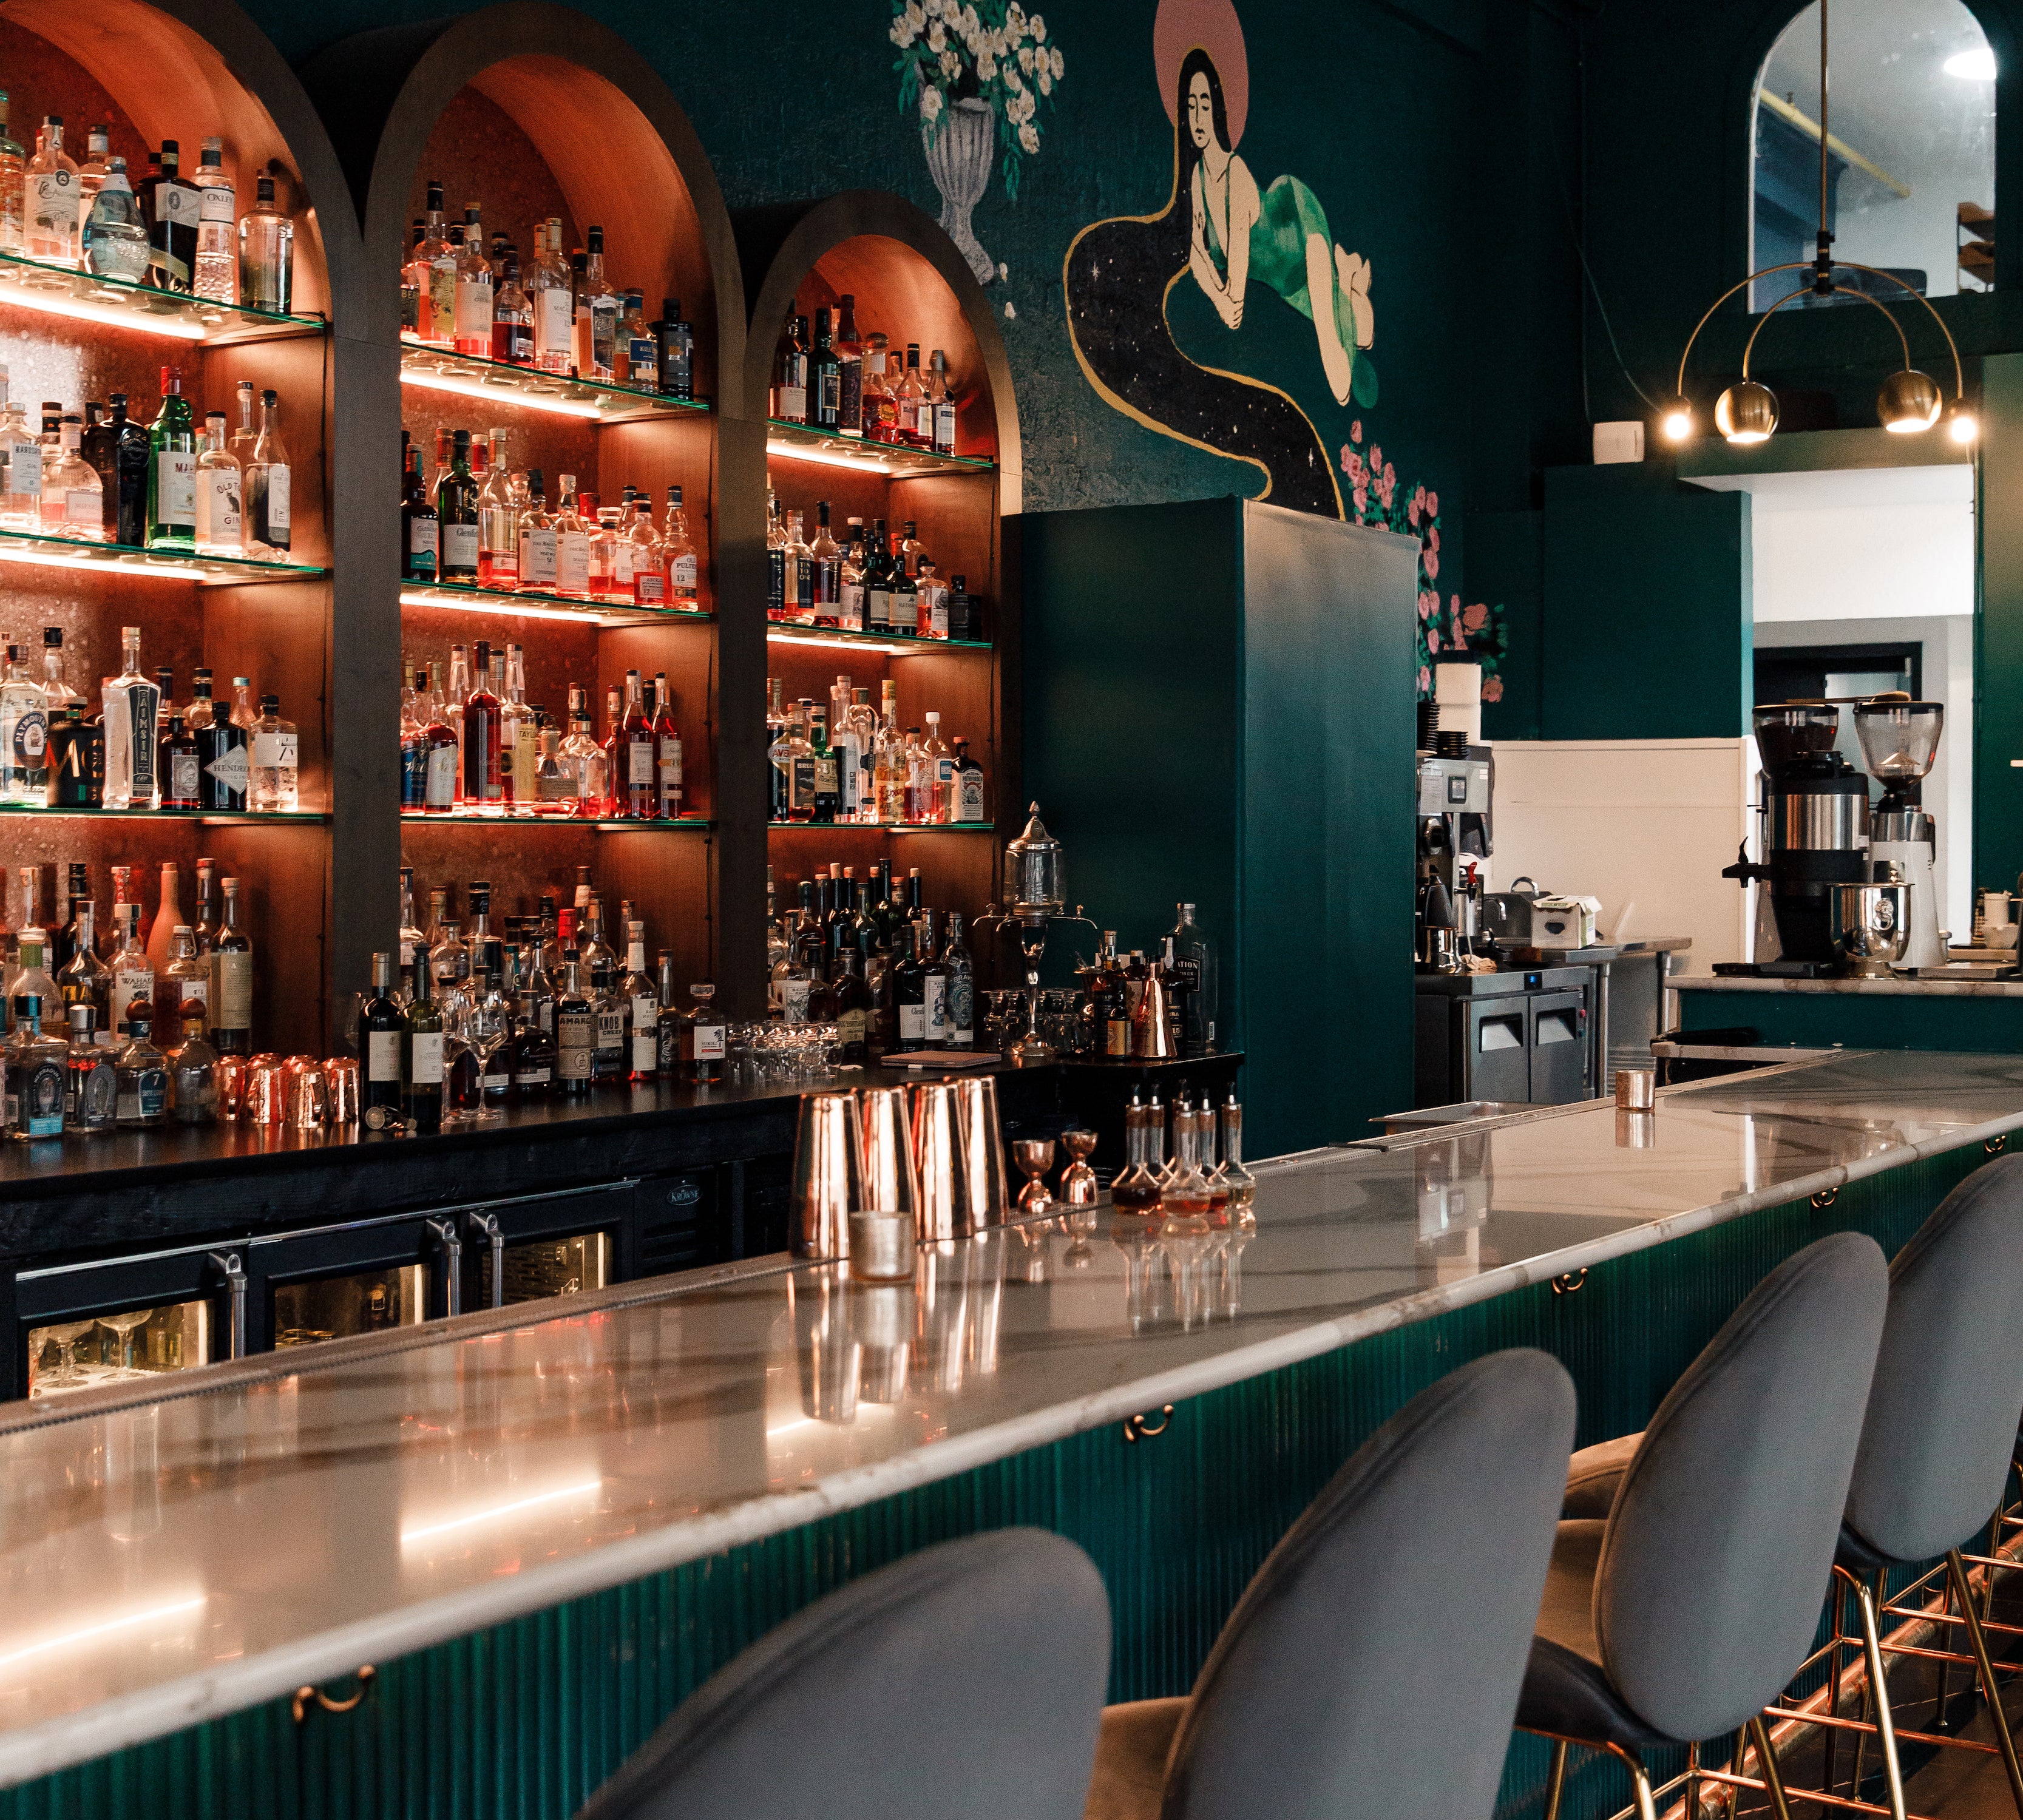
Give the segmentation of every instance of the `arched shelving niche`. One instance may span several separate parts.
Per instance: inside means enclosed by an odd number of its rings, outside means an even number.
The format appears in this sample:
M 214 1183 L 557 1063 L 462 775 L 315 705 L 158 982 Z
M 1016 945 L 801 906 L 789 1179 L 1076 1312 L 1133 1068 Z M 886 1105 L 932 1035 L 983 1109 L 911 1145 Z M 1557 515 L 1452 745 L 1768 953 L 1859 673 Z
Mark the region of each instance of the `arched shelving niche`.
M 60 896 L 38 907 L 42 917 L 62 915 L 70 865 L 84 864 L 104 938 L 115 865 L 130 866 L 144 931 L 156 919 L 161 865 L 178 866 L 183 910 L 193 914 L 196 861 L 211 857 L 220 876 L 237 875 L 255 956 L 252 1047 L 321 1052 L 327 1043 L 338 928 L 332 852 L 349 806 L 338 783 L 347 755 L 330 685 L 343 596 L 334 569 L 335 497 L 331 482 L 348 430 L 331 407 L 338 357 L 331 324 L 347 323 L 357 296 L 358 236 L 334 151 L 297 78 L 247 16 L 229 0 L 112 0 L 87 9 L 51 0 L 14 0 L 0 16 L 0 38 L 14 125 L 30 143 L 43 115 L 60 115 L 80 162 L 87 128 L 101 123 L 137 181 L 164 139 L 178 141 L 188 174 L 206 136 L 218 136 L 241 213 L 253 203 L 256 176 L 269 170 L 294 227 L 294 297 L 287 315 L 233 310 L 0 261 L 0 349 L 13 398 L 33 415 L 42 400 L 73 411 L 125 393 L 131 415 L 144 423 L 158 411 L 163 367 L 174 367 L 196 411 L 224 411 L 235 426 L 241 383 L 276 392 L 292 475 L 291 542 L 285 561 L 206 564 L 166 554 L 114 555 L 0 528 L 0 608 L 9 639 L 41 653 L 43 627 L 60 628 L 70 683 L 96 705 L 100 678 L 119 671 L 122 626 L 141 627 L 143 671 L 170 670 L 174 702 L 188 704 L 195 668 L 208 666 L 228 706 L 235 674 L 276 694 L 298 731 L 300 813 L 294 817 L 61 812 L 13 804 L 0 818 L 0 862 L 44 866 Z M 10 918 L 21 912 L 17 875 L 8 901 Z
M 541 474 L 548 507 L 558 506 L 561 476 L 608 507 L 636 487 L 663 524 L 675 485 L 700 562 L 697 598 L 656 608 L 569 596 L 567 587 L 430 586 L 408 572 L 397 532 L 383 559 L 402 572 L 397 627 L 389 616 L 373 711 L 390 759 L 384 802 L 419 888 L 463 890 L 476 878 L 492 883 L 493 918 L 532 912 L 543 895 L 569 905 L 583 868 L 605 908 L 608 935 L 622 948 L 619 905 L 631 901 L 652 953 L 674 952 L 680 984 L 711 978 L 716 965 L 717 652 L 721 498 L 717 422 L 736 403 L 743 353 L 743 295 L 721 193 L 693 130 L 664 82 L 620 37 L 581 13 L 539 0 L 513 0 L 446 22 L 368 33 L 326 50 L 304 72 L 329 119 L 358 206 L 368 272 L 364 334 L 398 361 L 398 415 L 433 487 L 441 437 L 456 429 L 504 432 L 504 472 Z M 481 641 L 522 651 L 528 700 L 566 733 L 569 691 L 586 689 L 598 738 L 607 733 L 607 693 L 632 671 L 666 678 L 682 741 L 683 799 L 679 817 L 536 817 L 466 811 L 433 817 L 400 812 L 394 704 L 412 672 Z M 565 255 L 601 228 L 613 289 L 639 291 L 649 321 L 673 298 L 694 334 L 693 398 L 675 400 L 626 374 L 534 373 L 420 342 L 402 327 L 401 274 L 431 180 L 443 183 L 448 222 L 477 206 L 488 244 L 502 230 L 525 268 L 533 261 L 538 223 L 559 219 Z M 375 499 L 384 532 L 399 459 L 389 422 Z
M 803 510 L 811 534 L 818 503 L 828 501 L 839 541 L 848 518 L 884 519 L 895 542 L 909 521 L 942 578 L 964 577 L 982 623 L 966 644 L 924 638 L 828 636 L 792 623 L 766 623 L 735 653 L 726 645 L 726 692 L 738 687 L 732 720 L 758 723 L 767 677 L 780 678 L 788 703 L 807 697 L 825 706 L 840 675 L 878 703 L 885 682 L 896 684 L 900 726 L 924 726 L 928 711 L 938 711 L 945 744 L 962 735 L 985 771 L 985 820 L 957 827 L 768 826 L 766 850 L 783 910 L 792 908 L 794 883 L 836 864 L 861 877 L 882 860 L 900 880 L 917 868 L 925 905 L 972 919 L 993 895 L 997 853 L 1025 818 L 1018 790 L 1018 599 L 1005 554 L 1002 521 L 1020 507 L 1020 436 L 1011 372 L 992 305 L 940 225 L 904 199 L 880 191 L 843 192 L 803 210 L 763 210 L 738 219 L 739 241 L 752 302 L 742 385 L 750 415 L 762 417 L 767 481 L 784 510 Z M 955 459 L 814 431 L 778 421 L 766 411 L 781 334 L 788 318 L 836 309 L 850 295 L 860 336 L 883 334 L 896 360 L 916 342 L 924 370 L 942 349 L 957 408 Z

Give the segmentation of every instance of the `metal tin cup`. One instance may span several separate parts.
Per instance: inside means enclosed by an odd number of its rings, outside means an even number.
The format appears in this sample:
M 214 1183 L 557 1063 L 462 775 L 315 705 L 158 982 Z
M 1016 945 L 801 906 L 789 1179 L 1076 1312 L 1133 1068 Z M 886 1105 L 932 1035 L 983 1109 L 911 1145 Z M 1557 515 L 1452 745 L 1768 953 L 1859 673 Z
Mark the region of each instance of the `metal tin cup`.
M 911 1097 L 912 1142 L 919 1193 L 916 1237 L 922 1243 L 968 1237 L 976 1229 L 971 1217 L 963 1118 L 955 1083 L 946 1080 L 914 1086 Z
M 328 1092 L 329 1121 L 333 1124 L 346 1125 L 357 1124 L 360 1115 L 360 1073 L 358 1061 L 352 1058 L 333 1058 L 324 1064 Z
M 911 1282 L 915 1271 L 915 1224 L 913 1212 L 885 1208 L 852 1209 L 848 1216 L 848 1255 L 851 1275 L 856 1281 L 869 1283 Z
M 894 1087 L 862 1089 L 866 1205 L 914 1215 L 920 1206 L 920 1183 L 913 1155 L 913 1140 L 905 1087 Z
M 971 1076 L 954 1084 L 963 1131 L 970 1224 L 966 1230 L 972 1232 L 1002 1223 L 1012 1215 L 1012 1196 L 1008 1183 L 1004 1149 L 993 1078 L 988 1076 Z
M 282 1072 L 285 1123 L 299 1127 L 320 1127 L 329 1122 L 329 1086 L 320 1061 L 309 1056 L 295 1056 L 284 1063 Z
M 236 1120 L 244 1116 L 248 1058 L 237 1055 L 221 1056 L 215 1068 L 217 1113 L 222 1119 Z
M 790 1215 L 793 1254 L 802 1258 L 836 1259 L 848 1255 L 847 1215 L 851 1209 L 865 1205 L 864 1149 L 859 1096 L 851 1091 L 803 1095 L 799 1103 L 793 1170 Z
M 244 1095 L 244 1116 L 254 1124 L 275 1125 L 283 1123 L 287 1112 L 284 1078 L 285 1063 L 278 1055 L 263 1054 L 253 1058 L 247 1065 Z
M 1644 1068 L 1619 1068 L 1615 1076 L 1615 1105 L 1622 1110 L 1648 1111 L 1655 1107 L 1655 1069 Z

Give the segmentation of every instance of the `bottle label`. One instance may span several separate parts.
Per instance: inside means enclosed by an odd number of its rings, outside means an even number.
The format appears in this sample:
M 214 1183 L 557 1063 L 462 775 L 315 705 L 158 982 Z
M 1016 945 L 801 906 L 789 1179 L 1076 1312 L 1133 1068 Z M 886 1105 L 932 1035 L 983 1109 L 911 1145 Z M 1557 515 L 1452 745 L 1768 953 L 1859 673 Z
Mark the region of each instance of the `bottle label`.
M 174 528 L 194 533 L 196 500 L 196 456 L 192 451 L 171 451 L 161 452 L 157 458 L 157 525 L 163 530 Z
M 113 1010 L 116 1029 L 125 1033 L 131 1029 L 126 1014 L 129 1007 L 137 999 L 153 1000 L 155 979 L 152 969 L 121 969 L 115 970 Z
M 934 445 L 937 453 L 952 455 L 955 453 L 956 410 L 953 402 L 943 401 L 934 406 L 932 415 L 932 430 Z
M 623 1007 L 613 1007 L 598 1011 L 596 1015 L 596 1049 L 608 1058 L 621 1053 L 625 1042 L 625 1014 Z
M 814 789 L 815 798 L 836 797 L 839 793 L 839 766 L 833 751 L 826 751 L 815 759 Z
M 42 491 L 42 453 L 40 445 L 32 442 L 16 442 L 8 446 L 8 489 L 13 493 L 38 500 Z
M 298 734 L 294 732 L 257 732 L 253 737 L 254 767 L 262 769 L 294 770 L 298 767 Z
M 64 496 L 64 517 L 66 523 L 101 528 L 103 524 L 103 493 L 101 489 L 71 488 L 66 490 Z
M 861 583 L 844 583 L 841 587 L 840 597 L 840 623 L 843 629 L 863 630 L 865 625 L 865 591 Z
M 827 367 L 820 375 L 818 409 L 822 422 L 827 424 L 835 423 L 840 416 L 841 403 L 841 375 L 839 367 Z
M 698 1061 L 715 1061 L 722 1059 L 725 1054 L 725 1027 L 722 1024 L 704 1022 L 692 1026 L 694 1058 Z
M 409 521 L 409 550 L 411 558 L 425 558 L 429 569 L 433 572 L 438 549 L 438 526 L 436 520 L 417 516 Z
M 657 1069 L 658 1058 L 657 1029 L 651 1024 L 642 1025 L 635 1023 L 631 1043 L 631 1069 L 634 1073 L 651 1073 Z
M 658 369 L 659 353 L 657 345 L 650 335 L 633 335 L 627 338 L 626 348 L 630 380 L 635 384 L 653 384 Z
M 557 590 L 565 594 L 582 594 L 587 591 L 589 573 L 589 539 L 587 535 L 580 532 L 561 533 L 557 538 Z
M 431 266 L 430 275 L 430 309 L 433 339 L 441 342 L 452 340 L 455 331 L 456 274 L 453 261 L 442 260 Z
M 32 709 L 22 712 L 14 722 L 10 744 L 15 766 L 24 770 L 38 771 L 45 768 L 46 744 L 46 718 L 43 713 Z
M 980 822 L 984 820 L 982 775 L 980 770 L 971 769 L 962 772 L 960 788 L 958 793 L 955 819 L 963 822 Z
M 214 951 L 213 985 L 216 1025 L 221 1032 L 249 1029 L 251 1023 L 253 974 L 252 954 L 247 950 Z
M 228 183 L 204 185 L 199 188 L 199 218 L 201 222 L 232 224 L 237 218 L 235 188 Z
M 543 1066 L 521 1068 L 513 1076 L 515 1086 L 523 1090 L 548 1085 L 553 1077 L 551 1068 Z
M 606 297 L 593 302 L 590 312 L 591 360 L 598 371 L 609 375 L 614 368 L 617 344 L 617 316 L 615 300 Z
M 199 535 L 206 543 L 239 545 L 242 540 L 242 523 L 239 471 L 235 468 L 210 468 L 199 471 L 197 498 Z
M 925 1034 L 931 1041 L 940 1042 L 946 1040 L 947 1031 L 946 1003 L 947 981 L 945 976 L 929 975 L 924 979 Z
M 265 481 L 264 499 L 265 522 L 264 541 L 285 549 L 287 543 L 287 533 L 291 530 L 291 469 L 285 465 L 273 464 L 264 470 Z
M 631 785 L 642 788 L 649 787 L 655 782 L 656 769 L 653 742 L 649 739 L 628 741 L 628 780 Z
M 558 1012 L 556 1021 L 559 1079 L 566 1081 L 588 1080 L 591 1078 L 597 1021 L 594 1013 L 583 1011 Z
M 159 1118 L 166 1109 L 167 1076 L 164 1070 L 148 1069 L 134 1076 L 130 1083 L 123 1084 L 116 1098 L 116 1117 L 126 1122 Z
M 460 277 L 455 288 L 454 309 L 454 334 L 459 341 L 481 342 L 488 350 L 492 338 L 494 290 L 489 276 Z
M 441 1086 L 444 1077 L 444 1039 L 442 1032 L 416 1032 L 409 1037 L 409 1084 L 416 1087 Z
M 677 596 L 686 598 L 694 598 L 698 583 L 698 559 L 692 550 L 676 556 L 669 567 L 671 583 Z
M 217 756 L 204 768 L 221 791 L 243 795 L 247 788 L 251 767 L 247 748 L 243 744 L 236 744 Z
M 974 1040 L 974 976 L 967 970 L 952 973 L 948 980 L 946 1015 L 946 1036 L 953 1044 L 961 1047 L 972 1045 Z
M 781 1001 L 784 1021 L 789 1025 L 803 1025 L 809 1021 L 809 1006 L 811 982 L 805 979 L 790 978 L 781 981 Z
M 400 1065 L 401 1033 L 397 1031 L 377 1031 L 367 1032 L 366 1079 L 371 1084 L 396 1084 L 401 1079 Z
M 927 1032 L 927 1007 L 923 1003 L 900 1004 L 898 1008 L 900 1037 L 903 1041 L 924 1040 Z
M 805 422 L 807 415 L 807 392 L 804 386 L 783 385 L 777 388 L 776 416 L 779 421 L 797 423 Z
M 573 305 L 570 291 L 566 286 L 555 285 L 534 292 L 535 330 L 537 347 L 544 354 L 567 355 L 571 347 L 573 328 Z
M 474 524 L 441 524 L 442 570 L 446 576 L 459 572 L 474 576 L 477 567 L 479 549 L 478 527 Z
M 196 802 L 200 788 L 200 768 L 196 755 L 173 751 L 170 758 L 168 793 L 179 802 L 188 803 Z
M 889 630 L 891 625 L 891 594 L 889 590 L 883 587 L 873 586 L 867 590 L 868 629 L 873 631 Z
M 209 984 L 207 977 L 177 977 L 174 978 L 173 984 L 181 1005 L 186 1005 L 192 1002 L 206 1007 L 207 1014 L 209 999 Z

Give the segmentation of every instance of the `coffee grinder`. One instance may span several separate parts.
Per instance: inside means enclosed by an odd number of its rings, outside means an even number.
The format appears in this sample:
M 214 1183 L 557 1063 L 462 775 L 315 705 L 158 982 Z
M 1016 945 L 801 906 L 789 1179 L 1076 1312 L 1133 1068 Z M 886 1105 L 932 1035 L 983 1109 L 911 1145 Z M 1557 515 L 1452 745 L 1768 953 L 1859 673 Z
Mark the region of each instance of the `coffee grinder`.
M 1418 754 L 1416 921 L 1417 963 L 1421 972 L 1457 972 L 1481 946 L 1482 868 L 1492 848 L 1493 759 L 1487 747 L 1469 745 L 1462 733 L 1441 731 L 1432 735 L 1434 750 Z
M 1871 817 L 1869 853 L 1873 878 L 1882 879 L 1891 864 L 1909 887 L 1909 936 L 1898 966 L 1906 969 L 1942 967 L 1947 961 L 1945 941 L 1938 924 L 1938 897 L 1935 872 L 1935 830 L 1932 817 L 1921 808 L 1921 788 L 1934 762 L 1944 718 L 1943 704 L 1917 700 L 1900 692 L 1890 692 L 1862 702 L 1853 709 L 1856 728 L 1869 773 L 1885 787 Z
M 1834 749 L 1839 710 L 1827 701 L 1798 701 L 1755 707 L 1752 726 L 1765 770 L 1759 780 L 1759 861 L 1750 861 L 1746 849 L 1722 875 L 1766 886 L 1771 916 L 1768 930 L 1759 915 L 1757 961 L 1750 967 L 1718 964 L 1718 972 L 1752 972 L 1773 977 L 1830 977 L 1839 970 L 1829 918 L 1830 895 L 1835 885 L 1869 882 L 1868 780 Z

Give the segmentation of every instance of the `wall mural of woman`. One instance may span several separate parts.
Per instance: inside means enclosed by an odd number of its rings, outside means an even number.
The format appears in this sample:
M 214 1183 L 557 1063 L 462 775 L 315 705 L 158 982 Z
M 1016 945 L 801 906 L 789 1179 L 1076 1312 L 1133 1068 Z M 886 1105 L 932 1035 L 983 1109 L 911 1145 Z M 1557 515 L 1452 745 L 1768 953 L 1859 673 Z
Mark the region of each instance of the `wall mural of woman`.
M 1107 403 L 1158 433 L 1255 465 L 1266 477 L 1261 497 L 1293 508 L 1341 517 L 1344 509 L 1331 460 L 1315 426 L 1286 390 L 1232 368 L 1260 338 L 1255 310 L 1246 334 L 1246 302 L 1254 284 L 1309 321 L 1320 368 L 1337 404 L 1373 405 L 1377 395 L 1369 263 L 1335 243 L 1323 207 L 1310 188 L 1296 177 L 1279 176 L 1262 190 L 1237 151 L 1247 119 L 1249 81 L 1242 31 L 1231 0 L 1161 0 L 1154 30 L 1154 64 L 1175 138 L 1173 191 L 1159 214 L 1099 221 L 1083 229 L 1070 247 L 1063 270 L 1070 334 L 1082 371 Z M 1220 359 L 1196 341 L 1191 356 L 1175 337 L 1176 287 L 1191 283 L 1235 340 Z

